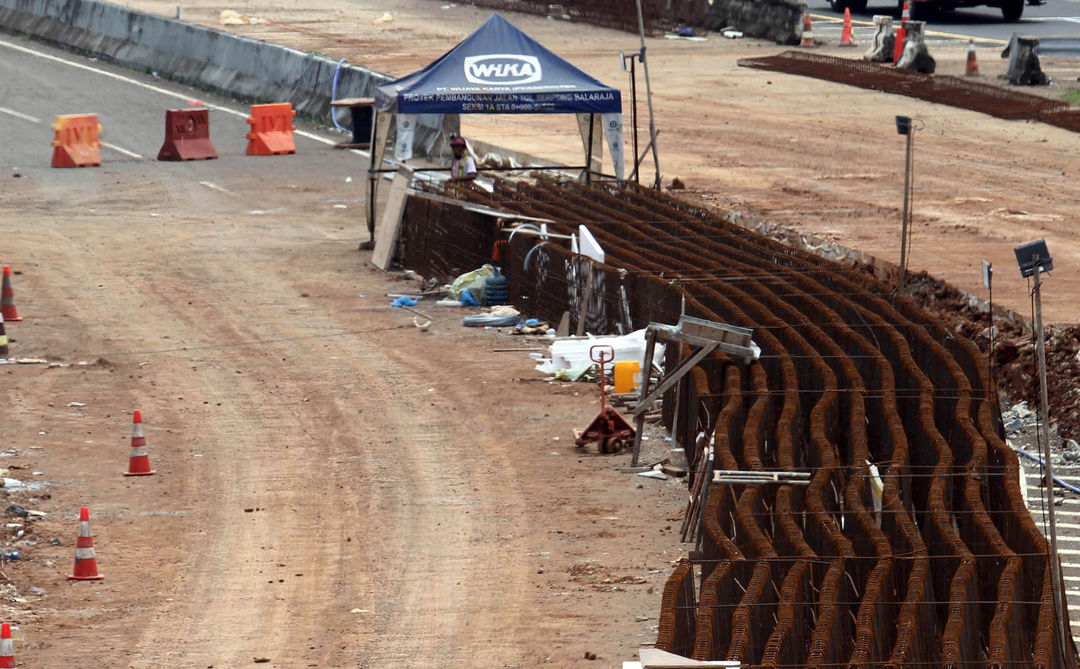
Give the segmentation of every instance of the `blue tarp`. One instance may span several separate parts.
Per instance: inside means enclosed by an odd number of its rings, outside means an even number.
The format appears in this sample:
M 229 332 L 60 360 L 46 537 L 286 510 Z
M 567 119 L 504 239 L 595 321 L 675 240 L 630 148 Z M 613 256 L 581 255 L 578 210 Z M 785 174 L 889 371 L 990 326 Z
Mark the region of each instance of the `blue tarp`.
M 460 114 L 475 113 L 621 113 L 621 91 L 605 85 L 556 55 L 522 32 L 497 14 L 493 14 L 480 28 L 450 51 L 420 71 L 378 87 L 375 96 L 376 109 L 383 112 Z

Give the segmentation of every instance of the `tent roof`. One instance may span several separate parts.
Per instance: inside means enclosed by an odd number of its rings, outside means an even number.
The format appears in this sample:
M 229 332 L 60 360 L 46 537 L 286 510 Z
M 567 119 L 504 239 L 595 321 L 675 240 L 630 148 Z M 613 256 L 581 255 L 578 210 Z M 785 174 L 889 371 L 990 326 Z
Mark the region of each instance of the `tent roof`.
M 621 95 L 619 90 L 606 86 L 548 50 L 497 14 L 493 14 L 480 28 L 448 52 L 422 70 L 376 88 L 375 105 L 377 110 L 404 113 L 595 113 L 621 112 Z

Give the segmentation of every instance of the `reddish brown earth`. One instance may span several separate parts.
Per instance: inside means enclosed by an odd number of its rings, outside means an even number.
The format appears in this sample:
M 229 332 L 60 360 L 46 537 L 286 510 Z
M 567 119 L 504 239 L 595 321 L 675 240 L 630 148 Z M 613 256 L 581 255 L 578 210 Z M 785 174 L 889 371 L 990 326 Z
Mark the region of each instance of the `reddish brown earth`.
M 0 366 L 2 461 L 13 478 L 49 484 L 37 492 L 6 491 L 6 500 L 49 515 L 5 530 L 24 560 L 5 563 L 5 618 L 17 623 L 17 655 L 23 666 L 240 667 L 257 663 L 282 667 L 615 666 L 654 640 L 660 590 L 673 560 L 689 550 L 677 537 L 686 492 L 679 481 L 654 481 L 620 471 L 630 456 L 600 457 L 575 450 L 569 433 L 596 414 L 595 390 L 590 386 L 544 383 L 523 350 L 539 342 L 460 328 L 459 311 L 432 309 L 436 323 L 424 334 L 384 296 L 412 285 L 373 269 L 356 247 L 363 225 L 325 206 L 336 188 L 299 173 L 290 189 L 269 190 L 254 174 L 229 184 L 243 206 L 305 211 L 282 226 L 266 218 L 236 216 L 227 197 L 117 172 L 125 198 L 90 194 L 69 205 L 48 188 L 0 190 L 4 229 L 4 247 L 19 258 L 15 285 L 24 321 L 7 325 L 20 354 L 66 364 Z M 926 290 L 941 305 L 957 299 L 939 281 L 981 297 L 980 260 L 999 268 L 994 303 L 1028 314 L 1027 286 L 1015 273 L 1012 247 L 1045 236 L 1059 268 L 1047 282 L 1046 317 L 1055 324 L 1055 401 L 1077 401 L 1064 361 L 1075 357 L 1080 259 L 1077 231 L 1080 165 L 1073 133 L 785 75 L 738 68 L 736 59 L 780 51 L 774 44 L 712 37 L 706 42 L 648 41 L 664 184 L 679 176 L 691 197 L 896 261 L 904 146 L 891 127 L 896 112 L 919 117 L 912 268 L 935 276 Z M 413 0 L 382 6 L 370 0 L 277 4 L 248 0 L 233 9 L 270 23 L 225 28 L 400 75 L 429 63 L 480 24 L 487 11 Z M 516 15 L 512 22 L 600 79 L 629 88 L 615 54 L 638 46 L 634 35 Z M 571 159 L 579 142 L 568 118 L 468 118 L 469 135 L 545 157 Z M 90 506 L 102 582 L 69 583 L 78 507 Z M 155 477 L 124 478 L 133 408 L 145 418 Z M 1031 383 L 1025 336 L 997 349 L 1011 389 Z M 158 206 L 153 256 L 122 213 Z M 183 19 L 218 27 L 219 4 L 196 0 L 182 4 Z M 964 45 L 938 55 L 941 72 L 963 72 Z M 128 6 L 173 16 L 176 2 L 136 0 Z M 980 327 L 952 306 L 944 311 L 972 337 Z M 666 452 L 654 432 L 646 460 Z M 984 57 L 985 76 L 1001 64 Z

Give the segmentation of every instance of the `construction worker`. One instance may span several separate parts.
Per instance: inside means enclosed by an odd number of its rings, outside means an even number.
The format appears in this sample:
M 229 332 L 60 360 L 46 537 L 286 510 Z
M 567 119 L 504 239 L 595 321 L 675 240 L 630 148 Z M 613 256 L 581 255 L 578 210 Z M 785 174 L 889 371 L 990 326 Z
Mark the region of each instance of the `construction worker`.
M 462 137 L 458 135 L 453 137 L 450 142 L 454 155 L 454 159 L 451 164 L 450 182 L 462 182 L 471 181 L 477 177 L 477 168 L 474 159 L 468 154 L 466 140 Z

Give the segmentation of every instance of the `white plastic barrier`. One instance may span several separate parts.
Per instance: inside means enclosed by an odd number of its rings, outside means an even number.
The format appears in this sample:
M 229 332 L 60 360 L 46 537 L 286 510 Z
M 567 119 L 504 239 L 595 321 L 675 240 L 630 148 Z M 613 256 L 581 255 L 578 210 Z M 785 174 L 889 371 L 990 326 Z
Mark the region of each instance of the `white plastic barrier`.
M 575 338 L 559 339 L 552 342 L 550 351 L 553 370 L 570 369 L 593 364 L 590 355 L 591 347 L 598 344 L 609 345 L 615 350 L 613 362 L 626 361 L 638 361 L 642 370 L 651 370 L 652 366 L 647 365 L 644 358 L 646 346 L 646 330 L 642 329 L 623 336 L 590 336 L 586 338 Z M 653 364 L 658 368 L 662 368 L 664 352 L 664 345 L 658 342 L 654 348 Z

